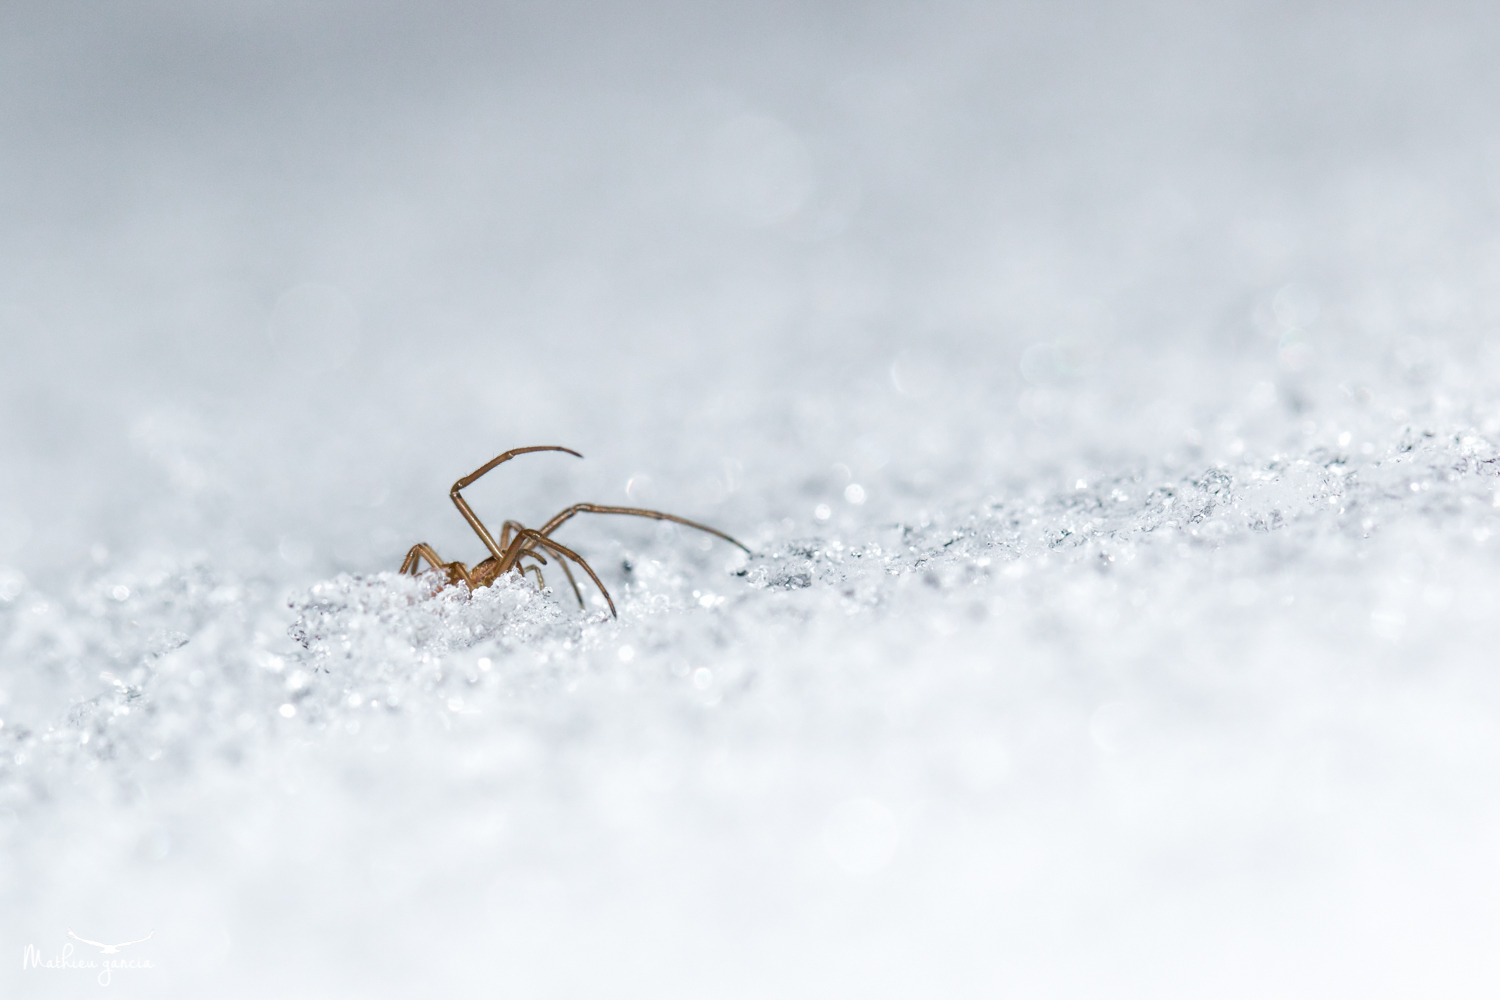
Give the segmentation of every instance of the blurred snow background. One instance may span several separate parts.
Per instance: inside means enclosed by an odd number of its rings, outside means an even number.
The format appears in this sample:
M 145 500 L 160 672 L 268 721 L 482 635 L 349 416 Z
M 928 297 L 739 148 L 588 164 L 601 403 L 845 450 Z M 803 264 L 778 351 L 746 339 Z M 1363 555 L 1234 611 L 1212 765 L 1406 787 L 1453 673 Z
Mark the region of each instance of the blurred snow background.
M 60 3 L 0 12 L 0 927 L 6 996 L 74 996 L 99 990 L 90 971 L 17 968 L 26 944 L 58 956 L 70 930 L 154 963 L 115 974 L 108 990 L 132 996 L 1329 996 L 1492 995 L 1500 978 L 1500 833 L 1494 611 L 1500 604 L 1500 71 L 1490 50 L 1500 21 L 1489 4 L 876 4 L 872 5 Z M 751 544 L 755 558 L 654 523 L 601 518 L 564 529 L 616 593 L 619 621 L 510 582 L 465 601 L 387 576 L 415 540 L 470 562 L 483 551 L 444 495 L 454 480 L 510 446 L 568 444 L 588 457 L 523 456 L 469 491 L 482 516 L 538 522 L 568 502 L 635 502 L 706 520 Z

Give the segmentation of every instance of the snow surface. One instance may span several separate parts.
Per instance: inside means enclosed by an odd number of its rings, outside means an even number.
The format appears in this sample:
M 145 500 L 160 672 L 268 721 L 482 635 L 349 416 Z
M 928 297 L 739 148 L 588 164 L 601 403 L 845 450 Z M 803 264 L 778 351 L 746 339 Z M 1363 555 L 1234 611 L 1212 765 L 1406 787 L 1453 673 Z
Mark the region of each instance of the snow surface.
M 0 338 L 0 939 L 5 997 L 97 993 L 97 969 L 22 968 L 27 944 L 50 960 L 78 937 L 131 944 L 106 989 L 125 996 L 1165 997 L 1492 996 L 1500 982 L 1500 685 L 1492 624 L 1500 600 L 1500 74 L 1488 45 L 1500 23 L 1485 5 L 934 5 L 485 9 L 257 3 L 192 6 L 48 4 L 6 13 L 0 56 Z M 509 578 L 472 596 L 392 574 L 413 541 L 472 563 L 484 552 L 444 496 L 450 484 L 506 447 L 565 444 L 588 456 L 524 455 L 468 490 L 482 517 L 535 523 L 576 501 L 646 504 L 715 524 L 755 552 L 650 520 L 580 516 L 558 535 L 598 567 L 621 613 Z

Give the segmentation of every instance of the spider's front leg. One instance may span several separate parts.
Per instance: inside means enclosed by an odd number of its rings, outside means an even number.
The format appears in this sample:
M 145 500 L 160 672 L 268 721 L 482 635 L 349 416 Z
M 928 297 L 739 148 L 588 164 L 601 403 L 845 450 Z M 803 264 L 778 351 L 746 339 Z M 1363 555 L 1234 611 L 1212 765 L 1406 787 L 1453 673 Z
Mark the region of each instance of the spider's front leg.
M 450 498 L 466 521 L 476 533 L 494 558 L 501 560 L 500 572 L 505 572 L 513 565 L 515 557 L 507 548 L 497 542 L 463 497 L 461 491 L 499 465 L 520 454 L 545 451 L 560 451 L 582 458 L 576 451 L 559 446 L 532 446 L 506 451 L 470 474 L 455 482 L 450 491 Z
M 740 548 L 748 554 L 752 554 L 749 548 L 731 536 L 715 528 L 674 515 L 658 511 L 648 509 L 586 503 L 573 505 L 561 511 L 548 521 L 540 530 L 540 534 L 548 537 L 563 524 L 580 513 L 616 514 L 641 517 L 681 524 L 718 537 Z

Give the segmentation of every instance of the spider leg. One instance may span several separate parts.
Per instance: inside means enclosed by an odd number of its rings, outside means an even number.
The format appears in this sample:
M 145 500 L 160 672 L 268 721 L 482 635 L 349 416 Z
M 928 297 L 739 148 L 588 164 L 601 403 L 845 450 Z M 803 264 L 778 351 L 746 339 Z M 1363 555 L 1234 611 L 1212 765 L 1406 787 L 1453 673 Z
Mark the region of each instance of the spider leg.
M 476 533 L 492 555 L 506 564 L 501 571 L 509 568 L 515 562 L 513 555 L 507 564 L 506 557 L 509 550 L 497 542 L 461 495 L 461 491 L 499 465 L 520 454 L 542 451 L 558 451 L 582 457 L 579 453 L 560 446 L 531 446 L 511 450 L 501 454 L 470 474 L 458 480 L 450 490 L 450 498 L 466 521 Z
M 513 520 L 507 520 L 502 525 L 502 530 L 499 544 L 503 548 L 509 547 L 511 533 L 523 531 L 525 527 L 518 522 Z
M 402 574 L 416 574 L 420 559 L 425 558 L 435 567 L 442 565 L 441 560 L 427 543 L 419 543 L 410 549 L 404 559 L 398 572 Z
M 565 559 L 559 559 L 558 564 L 563 569 L 581 609 L 586 607 L 579 588 L 567 564 Z
M 519 533 L 527 530 L 523 525 L 513 520 L 508 520 L 503 523 L 500 543 L 502 547 L 508 547 L 512 531 Z M 566 561 L 559 559 L 559 566 L 563 569 L 577 600 L 581 608 L 586 607 L 577 584 Z M 523 551 L 522 555 L 536 552 L 535 548 L 528 546 Z M 518 561 L 522 556 L 517 556 Z
M 610 506 L 584 503 L 571 506 L 560 512 L 552 518 L 539 530 L 542 535 L 548 536 L 564 523 L 579 513 L 589 512 L 638 516 L 682 524 L 713 535 L 730 542 L 750 554 L 749 548 L 734 538 L 714 528 L 674 515 L 652 510 L 636 508 Z
M 519 570 L 520 576 L 524 579 L 527 572 L 533 572 L 536 577 L 538 590 L 545 590 L 545 582 L 540 569 L 540 566 L 533 564 Z
M 605 598 L 613 617 L 618 617 L 617 610 L 607 589 L 586 561 L 578 554 L 532 529 L 522 529 L 522 533 L 518 536 L 513 546 L 524 538 L 530 540 L 556 554 L 561 559 L 570 559 L 580 565 L 596 585 Z
M 475 582 L 464 564 L 460 562 L 445 563 L 427 543 L 418 543 L 409 551 L 402 564 L 399 573 L 415 576 L 421 575 L 420 562 L 425 559 L 432 568 L 444 573 L 448 578 L 450 584 L 456 583 L 462 580 L 471 590 L 475 588 Z

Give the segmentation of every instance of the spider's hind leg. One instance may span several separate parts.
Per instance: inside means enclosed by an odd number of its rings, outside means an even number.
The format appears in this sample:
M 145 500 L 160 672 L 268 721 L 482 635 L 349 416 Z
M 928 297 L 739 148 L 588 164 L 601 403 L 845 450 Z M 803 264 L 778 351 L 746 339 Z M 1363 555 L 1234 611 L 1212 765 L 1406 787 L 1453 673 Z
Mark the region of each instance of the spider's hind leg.
M 579 587 L 568 566 L 566 560 L 560 558 L 557 563 L 563 570 L 568 580 L 578 602 L 580 609 L 584 609 L 586 606 Z
M 409 550 L 398 573 L 416 576 L 421 575 L 420 563 L 425 560 L 431 568 L 437 570 L 445 575 L 450 585 L 463 581 L 471 590 L 475 589 L 475 583 L 466 566 L 460 562 L 444 563 L 430 545 L 423 543 L 418 543 Z
M 523 579 L 528 572 L 535 573 L 538 591 L 544 590 L 546 585 L 539 565 L 533 564 L 525 567 L 519 570 L 519 574 Z
M 502 524 L 501 546 L 508 549 L 511 543 L 511 536 L 513 531 L 518 538 L 530 530 L 515 520 L 507 520 Z M 581 591 L 565 559 L 560 558 L 558 564 L 563 570 L 581 609 L 586 607 Z M 532 555 L 545 565 L 546 561 L 538 555 L 534 542 L 530 542 L 520 550 L 521 554 L 517 556 L 517 561 L 524 555 Z
M 586 561 L 574 551 L 531 529 L 522 529 L 514 544 L 519 544 L 524 540 L 553 553 L 566 570 L 566 561 L 571 560 L 578 564 L 594 582 L 607 602 L 612 616 L 617 618 L 618 614 L 612 599 L 607 589 Z M 582 606 L 581 594 L 577 592 L 576 583 L 574 588 Z M 570 582 L 574 582 L 572 575 L 568 573 Z

